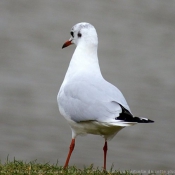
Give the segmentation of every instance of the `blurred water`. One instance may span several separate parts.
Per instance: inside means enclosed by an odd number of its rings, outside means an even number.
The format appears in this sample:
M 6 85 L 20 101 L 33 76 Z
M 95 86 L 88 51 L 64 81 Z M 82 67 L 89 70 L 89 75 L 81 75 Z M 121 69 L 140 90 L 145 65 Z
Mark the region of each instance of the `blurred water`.
M 129 104 L 132 111 L 135 115 L 149 118 L 155 120 L 155 124 L 142 125 L 142 124 L 127 128 L 121 131 L 109 144 L 107 163 L 108 169 L 113 164 L 115 169 L 141 169 L 145 170 L 152 169 L 164 169 L 165 170 L 174 169 L 175 157 L 175 153 L 174 149 L 175 145 L 174 128 L 175 118 L 174 114 L 175 102 L 175 13 L 175 1 L 154 0 L 140 1 L 135 0 L 111 1 L 110 3 L 104 0 L 75 1 L 37 0 L 0 0 L 0 140 L 0 158 L 3 163 L 9 154 L 9 160 L 14 158 L 28 161 L 37 159 L 40 162 L 49 162 L 54 163 L 58 160 L 60 165 L 64 164 L 71 138 L 71 131 L 65 120 L 59 113 L 56 100 L 57 93 L 62 82 L 75 46 L 72 46 L 63 50 L 61 48 L 62 44 L 70 37 L 69 33 L 72 26 L 78 22 L 86 21 L 92 23 L 97 29 L 99 40 L 99 59 L 102 72 L 106 79 L 121 89 Z M 103 155 L 102 148 L 105 141 L 98 136 L 90 135 L 86 137 L 78 137 L 76 141 L 76 146 L 69 165 L 77 165 L 78 167 L 89 166 L 92 162 L 96 166 L 102 167 Z

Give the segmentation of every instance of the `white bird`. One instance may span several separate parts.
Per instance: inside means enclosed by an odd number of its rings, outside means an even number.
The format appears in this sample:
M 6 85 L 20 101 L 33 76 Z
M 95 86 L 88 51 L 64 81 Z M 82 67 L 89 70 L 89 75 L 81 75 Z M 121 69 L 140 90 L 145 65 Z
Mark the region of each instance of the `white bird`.
M 75 144 L 75 139 L 77 135 L 92 134 L 104 136 L 105 142 L 103 149 L 104 151 L 104 170 L 106 167 L 107 141 L 112 138 L 124 127 L 133 125 L 137 123 L 152 123 L 153 121 L 146 118 L 141 118 L 133 116 L 129 107 L 124 97 L 118 88 L 106 81 L 103 77 L 100 70 L 97 53 L 98 43 L 98 39 L 96 29 L 91 24 L 84 22 L 76 24 L 72 28 L 70 33 L 72 37 L 64 44 L 62 48 L 64 48 L 74 43 L 77 46 L 75 50 L 71 60 L 66 74 L 63 82 L 61 86 L 57 97 L 58 105 L 60 113 L 64 116 L 70 125 L 72 132 L 72 139 L 69 152 L 65 163 L 64 168 L 68 167 L 69 160 L 74 148 Z

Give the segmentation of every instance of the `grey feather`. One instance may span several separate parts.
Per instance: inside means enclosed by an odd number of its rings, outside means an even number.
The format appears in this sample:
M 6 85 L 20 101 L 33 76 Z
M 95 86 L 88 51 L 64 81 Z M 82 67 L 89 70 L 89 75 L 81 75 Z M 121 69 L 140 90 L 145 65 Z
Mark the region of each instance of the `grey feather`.
M 130 111 L 129 107 L 125 99 L 120 91 L 114 86 L 105 80 L 101 77 L 101 78 L 83 74 L 83 75 L 71 79 L 64 87 L 64 92 L 61 93 L 62 95 L 58 97 L 60 102 L 60 104 L 64 109 L 65 113 L 74 121 L 77 122 L 90 120 L 94 120 L 104 122 L 107 120 L 109 121 L 110 118 L 114 120 L 122 112 L 120 105 L 124 106 L 126 109 Z

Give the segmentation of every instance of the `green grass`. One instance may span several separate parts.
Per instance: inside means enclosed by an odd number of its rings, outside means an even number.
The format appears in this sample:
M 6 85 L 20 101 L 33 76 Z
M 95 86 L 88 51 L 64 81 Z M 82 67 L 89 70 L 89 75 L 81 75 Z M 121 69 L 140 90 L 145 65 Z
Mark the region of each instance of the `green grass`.
M 83 169 L 79 169 L 74 166 L 71 166 L 66 169 L 63 169 L 63 167 L 58 165 L 58 162 L 57 164 L 53 164 L 45 163 L 46 164 L 37 163 L 37 161 L 28 162 L 20 161 L 14 159 L 14 161 L 11 161 L 7 160 L 6 163 L 1 163 L 0 161 L 0 175 L 57 175 L 61 174 L 60 175 L 66 174 L 64 175 L 140 175 L 141 173 L 138 174 L 134 172 L 134 173 L 129 172 L 131 171 L 121 171 L 113 170 L 113 166 L 109 171 L 105 171 L 101 168 L 94 168 L 92 164 L 88 167 L 84 167 Z M 150 174 L 153 175 L 154 173 Z

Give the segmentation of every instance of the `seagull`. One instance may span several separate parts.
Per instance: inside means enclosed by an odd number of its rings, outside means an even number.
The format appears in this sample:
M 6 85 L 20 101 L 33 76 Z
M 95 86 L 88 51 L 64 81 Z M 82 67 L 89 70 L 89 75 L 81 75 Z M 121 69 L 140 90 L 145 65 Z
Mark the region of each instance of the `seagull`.
M 57 96 L 57 100 L 60 113 L 63 115 L 68 122 L 72 131 L 72 138 L 68 155 L 65 163 L 64 168 L 68 168 L 69 161 L 75 145 L 75 140 L 78 135 L 83 135 L 90 134 L 99 135 L 103 137 L 105 141 L 103 149 L 104 155 L 104 163 L 103 167 L 106 171 L 106 159 L 108 147 L 106 142 L 111 139 L 122 129 L 127 126 L 131 126 L 140 123 L 151 123 L 155 121 L 145 118 L 140 118 L 133 115 L 123 95 L 119 89 L 104 79 L 100 70 L 97 52 L 98 46 L 98 38 L 96 30 L 92 24 L 85 22 L 81 22 L 83 23 L 78 23 L 72 27 L 71 32 L 70 31 L 71 36 L 69 40 L 65 42 L 62 48 L 64 48 L 72 44 L 76 44 L 76 48 L 71 59 L 69 66 L 64 79 Z

